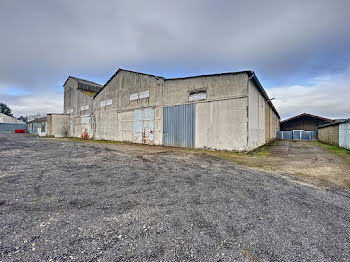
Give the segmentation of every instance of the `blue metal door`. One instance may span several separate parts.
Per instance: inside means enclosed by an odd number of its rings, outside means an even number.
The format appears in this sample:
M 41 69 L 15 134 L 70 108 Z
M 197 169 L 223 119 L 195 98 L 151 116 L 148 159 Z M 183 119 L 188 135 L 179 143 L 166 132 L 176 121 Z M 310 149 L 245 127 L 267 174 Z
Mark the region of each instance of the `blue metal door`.
M 195 147 L 195 104 L 184 104 L 186 105 L 171 106 L 163 108 L 163 145 L 168 146 Z

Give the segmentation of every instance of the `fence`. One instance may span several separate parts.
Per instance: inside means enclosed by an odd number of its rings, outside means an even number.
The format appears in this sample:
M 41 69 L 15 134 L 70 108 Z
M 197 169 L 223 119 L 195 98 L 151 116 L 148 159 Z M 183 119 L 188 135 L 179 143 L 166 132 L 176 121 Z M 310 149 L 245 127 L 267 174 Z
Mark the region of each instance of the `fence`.
M 310 131 L 298 130 L 295 130 L 291 131 L 277 131 L 277 139 L 282 140 L 307 140 L 311 141 L 312 140 L 316 140 L 317 136 L 316 131 Z

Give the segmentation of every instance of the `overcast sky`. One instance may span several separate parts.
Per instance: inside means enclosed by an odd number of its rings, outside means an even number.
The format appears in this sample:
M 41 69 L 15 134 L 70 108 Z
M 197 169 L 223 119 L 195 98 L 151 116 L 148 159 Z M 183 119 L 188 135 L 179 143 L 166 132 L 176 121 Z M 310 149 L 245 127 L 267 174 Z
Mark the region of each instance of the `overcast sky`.
M 283 118 L 305 112 L 333 118 L 350 117 L 350 0 L 324 0 L 262 1 L 258 0 L 226 1 L 215 0 L 139 1 L 81 1 L 61 0 L 53 1 L 1 0 L 0 8 L 0 100 L 8 104 L 17 116 L 38 113 L 63 112 L 63 83 L 69 75 L 85 78 L 103 84 L 120 67 L 126 69 L 169 77 L 181 77 L 191 75 L 246 70 L 254 70 L 271 97 L 275 97 L 274 103 Z

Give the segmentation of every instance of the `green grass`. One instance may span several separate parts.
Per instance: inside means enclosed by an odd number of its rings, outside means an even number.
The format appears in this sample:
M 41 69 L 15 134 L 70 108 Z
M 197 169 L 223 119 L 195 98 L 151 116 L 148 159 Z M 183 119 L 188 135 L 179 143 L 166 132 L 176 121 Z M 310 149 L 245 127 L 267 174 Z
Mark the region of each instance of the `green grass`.
M 278 140 L 274 140 L 270 142 L 269 143 L 262 146 L 248 153 L 249 155 L 254 156 L 265 156 L 269 154 L 270 149 L 274 147 L 278 144 Z
M 347 162 L 350 166 L 350 151 L 339 147 L 337 146 L 327 144 L 317 141 L 313 141 L 314 144 L 318 145 L 318 146 L 327 150 L 339 156 L 345 160 L 345 162 Z

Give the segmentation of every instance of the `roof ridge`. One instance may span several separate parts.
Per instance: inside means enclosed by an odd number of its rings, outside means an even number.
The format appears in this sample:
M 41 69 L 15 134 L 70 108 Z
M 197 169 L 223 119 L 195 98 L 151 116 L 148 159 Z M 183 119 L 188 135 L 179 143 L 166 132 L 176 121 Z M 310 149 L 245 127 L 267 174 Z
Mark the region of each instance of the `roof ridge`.
M 102 85 L 98 83 L 88 80 L 73 76 L 69 75 L 71 76 L 68 76 L 68 77 L 63 85 L 64 86 L 67 82 L 69 78 L 75 79 L 75 80 L 79 81 L 83 81 L 87 83 L 88 83 L 102 87 Z
M 320 119 L 326 121 L 333 121 L 335 120 L 319 116 L 304 112 L 304 113 L 299 114 L 295 116 L 288 118 L 282 121 L 281 122 L 281 123 L 297 118 L 303 116 L 308 116 Z

